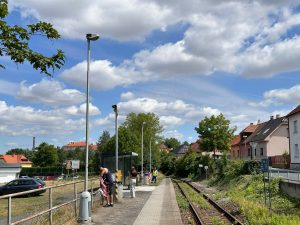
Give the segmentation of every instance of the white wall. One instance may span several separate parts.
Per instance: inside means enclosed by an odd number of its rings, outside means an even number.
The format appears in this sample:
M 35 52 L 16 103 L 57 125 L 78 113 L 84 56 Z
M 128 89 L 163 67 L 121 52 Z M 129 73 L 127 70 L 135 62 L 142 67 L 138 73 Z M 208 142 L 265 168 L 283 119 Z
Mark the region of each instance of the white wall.
M 17 178 L 18 178 L 19 174 L 21 170 L 21 168 L 0 168 L 0 183 L 6 183 Z
M 300 113 L 296 113 L 298 114 L 295 114 L 290 117 L 289 118 L 289 131 L 290 143 L 290 147 L 291 163 L 300 163 L 300 156 L 299 158 L 295 158 L 295 154 L 294 149 L 295 144 L 298 144 L 299 150 L 300 148 Z M 297 120 L 297 126 L 298 132 L 296 133 L 294 133 L 294 121 Z
M 270 156 L 281 155 L 285 152 L 289 153 L 289 143 L 288 134 L 287 130 L 288 126 L 286 123 L 286 125 L 282 125 L 271 134 L 270 137 L 269 141 L 267 145 L 267 154 L 268 158 Z

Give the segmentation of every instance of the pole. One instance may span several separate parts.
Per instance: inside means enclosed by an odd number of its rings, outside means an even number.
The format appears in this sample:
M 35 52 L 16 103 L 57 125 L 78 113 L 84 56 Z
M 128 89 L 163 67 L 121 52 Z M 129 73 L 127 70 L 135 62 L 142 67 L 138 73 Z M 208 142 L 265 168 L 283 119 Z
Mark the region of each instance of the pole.
M 89 135 L 89 79 L 90 61 L 90 41 L 88 38 L 87 43 L 88 43 L 87 62 L 87 73 L 86 92 L 86 139 L 85 160 L 85 172 L 84 189 L 86 193 L 88 190 L 88 152 L 89 146 L 88 148 L 89 139 L 88 141 Z
M 142 124 L 142 134 L 141 149 L 141 178 L 143 179 L 143 135 L 144 121 Z M 143 180 L 141 181 L 143 182 Z
M 115 139 L 116 142 L 115 146 L 116 152 L 115 150 L 116 165 L 116 171 L 118 171 L 118 110 L 116 105 L 115 116 L 115 131 L 116 139 L 115 137 L 116 141 Z
M 152 138 L 150 138 L 150 174 L 152 170 L 152 164 L 151 151 L 151 146 Z
M 91 196 L 89 192 L 88 191 L 88 161 L 89 139 L 89 82 L 90 60 L 90 41 L 93 40 L 93 41 L 98 39 L 100 35 L 90 34 L 86 34 L 88 48 L 87 49 L 87 70 L 86 91 L 86 127 L 85 131 L 86 133 L 85 142 L 86 146 L 85 151 L 85 171 L 84 186 L 84 190 L 81 194 L 80 198 L 79 221 L 83 224 L 90 224 L 91 220 L 91 206 L 90 202 L 91 200 Z

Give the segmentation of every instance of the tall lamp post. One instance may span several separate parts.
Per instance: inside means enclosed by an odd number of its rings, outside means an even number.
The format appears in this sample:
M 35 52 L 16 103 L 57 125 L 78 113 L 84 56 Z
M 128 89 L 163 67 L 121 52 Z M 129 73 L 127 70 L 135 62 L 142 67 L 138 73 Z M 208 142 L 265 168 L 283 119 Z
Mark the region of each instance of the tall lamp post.
M 115 167 L 117 172 L 118 170 L 118 106 L 116 105 L 112 105 L 112 107 L 115 113 L 115 143 L 116 141 L 115 146 L 115 156 L 116 162 Z
M 90 223 L 91 221 L 91 196 L 89 192 L 88 191 L 88 165 L 89 135 L 89 81 L 90 59 L 90 41 L 95 41 L 99 39 L 99 35 L 97 34 L 86 34 L 87 44 L 88 44 L 87 59 L 87 72 L 86 93 L 86 138 L 85 161 L 85 173 L 84 188 L 84 192 L 81 193 L 80 204 L 79 217 L 80 215 L 79 221 L 84 224 Z
M 144 126 L 146 123 L 147 122 L 142 122 L 142 134 L 141 149 L 141 178 L 143 179 L 143 173 L 144 175 L 143 166 L 143 134 Z M 143 184 L 143 180 L 142 181 Z
M 150 168 L 150 174 L 152 171 L 152 154 L 151 156 L 152 152 L 151 148 L 152 136 L 150 139 L 150 155 L 149 153 L 150 157 L 149 156 L 150 160 L 148 161 L 150 161 L 150 165 L 149 170 Z

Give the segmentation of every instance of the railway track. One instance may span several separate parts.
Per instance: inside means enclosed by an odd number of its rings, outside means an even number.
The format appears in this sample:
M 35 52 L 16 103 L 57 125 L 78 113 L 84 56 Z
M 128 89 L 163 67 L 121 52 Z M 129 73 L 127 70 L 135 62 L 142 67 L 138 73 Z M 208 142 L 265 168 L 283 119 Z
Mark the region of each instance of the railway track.
M 199 206 L 191 201 L 187 193 L 187 192 L 178 181 L 174 180 L 174 182 L 178 185 L 179 189 L 184 196 L 187 200 L 189 205 L 189 207 L 193 216 L 195 223 L 201 225 L 226 224 L 244 225 L 244 224 L 220 206 L 214 201 L 204 194 L 199 190 L 191 184 L 187 182 L 184 182 L 187 184 L 195 191 L 199 194 L 199 197 L 203 197 L 209 205 L 207 207 Z

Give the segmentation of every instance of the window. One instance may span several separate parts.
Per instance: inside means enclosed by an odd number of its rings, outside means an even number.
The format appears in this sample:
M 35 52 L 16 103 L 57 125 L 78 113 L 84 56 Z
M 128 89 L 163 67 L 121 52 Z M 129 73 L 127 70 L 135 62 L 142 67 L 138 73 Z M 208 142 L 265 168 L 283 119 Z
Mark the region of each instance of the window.
M 294 147 L 294 154 L 295 152 L 294 158 L 299 158 L 299 149 L 298 144 L 295 144 Z
M 260 155 L 263 156 L 263 148 L 260 148 Z
M 251 150 L 252 149 L 248 148 L 248 156 L 251 156 Z
M 256 147 L 255 149 L 255 157 L 256 155 Z
M 298 133 L 297 126 L 297 120 L 295 120 L 294 122 L 293 120 L 294 133 Z

